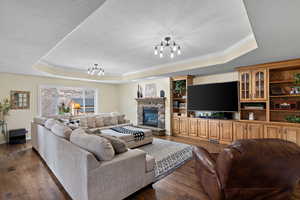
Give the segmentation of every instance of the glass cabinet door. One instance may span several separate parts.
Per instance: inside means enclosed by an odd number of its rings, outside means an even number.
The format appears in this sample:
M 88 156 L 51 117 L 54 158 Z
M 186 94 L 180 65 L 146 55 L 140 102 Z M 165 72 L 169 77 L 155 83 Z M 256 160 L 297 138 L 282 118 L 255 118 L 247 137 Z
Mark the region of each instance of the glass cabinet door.
M 262 70 L 255 70 L 251 73 L 253 73 L 253 96 L 252 98 L 256 100 L 262 100 L 266 99 L 266 70 L 264 69 L 260 69 Z
M 243 71 L 245 72 L 240 72 L 240 99 L 243 100 L 249 100 L 251 97 L 251 75 L 250 71 Z

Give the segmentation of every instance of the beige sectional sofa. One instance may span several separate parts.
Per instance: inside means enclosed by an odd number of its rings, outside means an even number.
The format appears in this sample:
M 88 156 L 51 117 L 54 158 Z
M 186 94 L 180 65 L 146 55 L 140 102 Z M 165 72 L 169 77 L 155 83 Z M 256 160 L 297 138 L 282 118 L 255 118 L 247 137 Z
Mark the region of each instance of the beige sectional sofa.
M 155 162 L 154 158 L 148 155 L 143 151 L 136 149 L 130 149 L 126 152 L 115 155 L 110 161 L 104 161 L 97 159 L 94 154 L 69 141 L 63 134 L 58 134 L 55 130 L 55 134 L 41 123 L 38 123 L 36 119 L 32 124 L 32 143 L 33 147 L 39 154 L 70 196 L 75 200 L 121 200 L 142 188 L 150 184 L 154 181 L 154 166 Z M 69 134 L 69 128 L 56 128 L 57 131 L 63 131 Z
M 51 118 L 63 120 L 69 120 L 80 121 L 79 126 L 90 131 L 91 132 L 98 132 L 104 135 L 108 135 L 120 138 L 124 140 L 129 148 L 133 148 L 152 143 L 153 142 L 153 138 L 152 131 L 149 129 L 135 128 L 142 131 L 143 131 L 145 135 L 144 139 L 140 140 L 137 140 L 130 134 L 119 133 L 112 130 L 109 128 L 124 126 L 133 126 L 133 125 L 130 121 L 125 118 L 125 115 L 117 113 L 111 112 L 113 113 L 104 113 L 89 115 L 87 115 L 72 117 L 52 116 L 48 118 Z M 37 118 L 34 120 L 42 120 L 38 118 Z

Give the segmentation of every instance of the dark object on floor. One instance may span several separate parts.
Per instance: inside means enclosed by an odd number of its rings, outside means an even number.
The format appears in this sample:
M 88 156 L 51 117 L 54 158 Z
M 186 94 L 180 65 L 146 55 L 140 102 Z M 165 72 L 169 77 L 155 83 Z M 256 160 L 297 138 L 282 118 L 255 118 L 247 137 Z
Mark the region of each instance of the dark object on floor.
M 12 130 L 9 130 L 8 136 L 8 140 L 9 144 L 22 144 L 26 143 L 26 133 L 29 132 L 25 129 L 16 129 Z
M 207 193 L 211 200 L 293 200 L 300 199 L 300 147 L 294 143 L 276 139 L 255 139 L 251 140 L 237 140 L 226 148 L 218 155 L 209 154 L 203 147 L 194 147 L 195 165 L 196 173 L 200 180 L 203 190 Z
M 163 90 L 160 91 L 160 96 L 161 98 L 165 97 L 165 91 Z

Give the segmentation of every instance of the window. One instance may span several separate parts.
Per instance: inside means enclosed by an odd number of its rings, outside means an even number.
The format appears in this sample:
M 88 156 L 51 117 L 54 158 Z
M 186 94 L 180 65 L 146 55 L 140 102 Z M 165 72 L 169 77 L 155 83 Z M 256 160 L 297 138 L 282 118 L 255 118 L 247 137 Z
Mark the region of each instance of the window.
M 39 94 L 40 101 L 40 107 L 39 111 L 41 116 L 49 116 L 58 114 L 62 114 L 76 112 L 76 114 L 96 113 L 97 109 L 96 106 L 96 102 L 97 90 L 89 88 L 69 87 L 45 86 L 40 86 L 40 96 Z

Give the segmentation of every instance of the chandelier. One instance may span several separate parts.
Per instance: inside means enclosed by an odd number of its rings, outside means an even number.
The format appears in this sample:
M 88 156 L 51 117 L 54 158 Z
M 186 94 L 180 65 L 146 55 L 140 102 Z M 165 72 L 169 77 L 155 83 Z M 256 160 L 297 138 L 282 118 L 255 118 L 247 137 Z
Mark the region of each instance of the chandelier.
M 154 53 L 155 55 L 159 55 L 160 58 L 163 58 L 164 56 L 164 51 L 168 51 L 170 58 L 174 58 L 175 54 L 177 55 L 181 55 L 181 47 L 173 40 L 168 36 L 169 37 L 165 37 L 158 45 L 154 46 Z
M 88 70 L 88 74 L 90 75 L 94 75 L 103 76 L 104 74 L 104 70 L 103 68 L 98 66 L 98 64 L 94 64 L 94 65 L 93 67 L 89 67 Z

